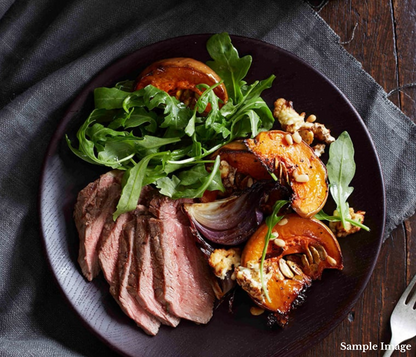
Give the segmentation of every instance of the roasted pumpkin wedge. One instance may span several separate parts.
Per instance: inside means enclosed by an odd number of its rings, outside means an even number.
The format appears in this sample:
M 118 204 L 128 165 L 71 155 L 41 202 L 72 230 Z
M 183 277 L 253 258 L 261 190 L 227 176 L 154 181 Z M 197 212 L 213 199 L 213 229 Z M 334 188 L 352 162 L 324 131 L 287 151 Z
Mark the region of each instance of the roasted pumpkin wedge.
M 246 139 L 245 143 L 247 147 L 267 168 L 271 172 L 282 179 L 288 181 L 293 191 L 293 195 L 291 200 L 293 209 L 301 216 L 306 218 L 311 217 L 321 210 L 325 204 L 328 196 L 328 187 L 326 167 L 316 155 L 311 147 L 302 141 L 298 143 L 293 141 L 291 134 L 278 130 L 274 130 L 259 133 L 254 139 Z
M 164 91 L 191 106 L 194 99 L 195 101 L 195 95 L 200 96 L 204 91 L 197 87 L 198 84 L 206 84 L 210 86 L 220 82 L 221 78 L 209 67 L 203 63 L 194 59 L 188 58 L 179 57 L 166 59 L 155 62 L 143 70 L 137 79 L 135 89 L 138 90 L 148 85 L 152 85 Z M 228 101 L 228 96 L 225 85 L 221 82 L 214 90 L 215 93 L 222 101 L 221 105 Z
M 343 261 L 340 247 L 331 230 L 321 222 L 315 219 L 303 218 L 296 214 L 288 214 L 272 230 L 273 238 L 269 243 L 267 248 L 266 259 L 264 263 L 264 276 L 270 300 L 266 299 L 261 287 L 260 278 L 260 262 L 264 247 L 267 230 L 266 224 L 262 225 L 247 242 L 242 253 L 241 265 L 237 270 L 236 278 L 240 286 L 249 293 L 252 298 L 259 306 L 277 313 L 283 316 L 288 314 L 302 292 L 316 279 L 320 278 L 324 269 L 343 269 Z
M 243 174 L 248 175 L 257 180 L 270 180 L 272 179 L 270 175 L 265 167 L 254 154 L 247 149 L 247 147 L 242 140 L 237 140 L 223 146 L 212 155 L 212 159 L 219 155 L 221 159 L 227 162 L 231 166 L 235 168 L 239 173 Z

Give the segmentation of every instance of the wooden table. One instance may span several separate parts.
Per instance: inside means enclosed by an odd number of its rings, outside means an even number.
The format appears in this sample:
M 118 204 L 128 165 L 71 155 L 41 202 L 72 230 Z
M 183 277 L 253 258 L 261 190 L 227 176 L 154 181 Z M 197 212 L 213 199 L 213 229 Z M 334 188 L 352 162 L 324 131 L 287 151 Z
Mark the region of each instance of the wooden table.
M 363 68 L 388 92 L 394 91 L 388 98 L 416 123 L 416 86 L 406 86 L 416 81 L 416 1 L 408 0 L 341 0 L 321 1 L 314 1 L 317 11 L 340 37 L 346 50 L 362 63 Z M 371 279 L 364 293 L 346 319 L 322 341 L 301 356 L 303 357 L 378 356 L 381 352 L 369 351 L 363 355 L 361 351 L 341 351 L 341 342 L 352 344 L 376 344 L 380 346 L 381 342 L 389 343 L 391 335 L 389 321 L 392 310 L 400 296 L 416 271 L 416 214 L 396 229 L 382 247 L 379 258 Z M 393 356 L 416 356 L 416 337 L 407 342 L 411 344 L 411 350 L 406 353 L 394 352 Z M 405 86 L 402 90 L 393 90 Z

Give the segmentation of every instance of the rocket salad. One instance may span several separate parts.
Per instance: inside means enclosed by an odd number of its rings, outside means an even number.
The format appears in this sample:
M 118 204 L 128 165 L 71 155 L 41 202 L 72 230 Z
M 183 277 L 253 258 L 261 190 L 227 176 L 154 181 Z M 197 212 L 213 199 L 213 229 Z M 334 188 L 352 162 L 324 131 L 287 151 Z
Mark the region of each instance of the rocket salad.
M 248 55 L 240 58 L 227 33 L 212 35 L 207 44 L 207 50 L 212 58 L 207 64 L 221 77 L 229 95 L 228 103 L 222 103 L 214 91 L 216 86 L 199 85 L 203 92 L 192 109 L 162 90 L 150 85 L 138 90 L 134 90 L 134 81 L 127 81 L 117 84 L 112 88 L 97 88 L 94 92 L 95 108 L 77 132 L 78 146 L 74 145 L 70 139 L 66 137 L 67 142 L 73 153 L 90 163 L 126 171 L 123 181 L 123 190 L 114 215 L 114 220 L 121 214 L 134 209 L 143 186 L 154 183 L 163 194 L 172 198 L 192 198 L 201 197 L 205 190 L 224 190 L 219 173 L 219 158 L 215 159 L 211 172 L 207 172 L 205 164 L 211 162 L 207 157 L 225 144 L 241 137 L 255 137 L 259 132 L 271 129 L 274 119 L 271 111 L 261 96 L 264 90 L 271 87 L 275 76 L 248 84 L 244 80 L 252 62 L 252 57 Z M 207 115 L 204 113 L 208 106 L 211 109 Z

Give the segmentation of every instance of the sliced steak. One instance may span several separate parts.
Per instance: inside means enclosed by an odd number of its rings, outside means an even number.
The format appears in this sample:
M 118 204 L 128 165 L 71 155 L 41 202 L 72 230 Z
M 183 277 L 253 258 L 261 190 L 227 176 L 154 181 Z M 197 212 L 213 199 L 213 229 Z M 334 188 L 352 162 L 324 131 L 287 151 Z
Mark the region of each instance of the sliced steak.
M 115 275 L 117 272 L 117 263 L 119 251 L 120 240 L 123 233 L 124 225 L 130 220 L 139 215 L 149 213 L 146 207 L 140 204 L 138 204 L 135 211 L 121 214 L 114 222 L 112 215 L 108 216 L 100 238 L 98 254 L 99 263 L 104 276 L 111 286 L 117 282 Z
M 90 184 L 79 193 L 74 211 L 74 217 L 80 240 L 78 261 L 85 277 L 90 281 L 99 273 L 100 269 L 98 258 L 98 250 L 101 234 L 108 217 L 112 215 L 115 210 L 121 191 L 121 180 L 122 172 L 118 171 L 111 171 L 101 176 L 94 182 Z
M 144 187 L 135 211 L 123 214 L 114 223 L 112 216 L 121 193 L 121 182 L 123 171 L 110 171 L 86 187 L 79 193 L 74 212 L 75 223 L 80 237 L 80 247 L 78 261 L 86 278 L 91 281 L 99 272 L 100 266 L 110 286 L 110 291 L 124 312 L 149 335 L 157 334 L 161 323 L 176 327 L 182 318 L 201 323 L 207 323 L 212 316 L 215 297 L 211 285 L 211 273 L 208 263 L 197 246 L 191 232 L 188 218 L 181 209 L 184 200 L 172 200 L 159 194 L 157 190 L 149 186 Z
M 152 238 L 152 250 L 153 258 L 157 262 L 154 283 L 155 293 L 160 302 L 168 306 L 168 311 L 179 317 L 199 323 L 208 323 L 212 316 L 215 298 L 211 283 L 211 273 L 208 264 L 201 251 L 197 248 L 185 215 L 181 210 L 181 202 L 172 200 L 165 197 L 157 197 L 150 203 L 150 210 L 159 216 L 148 221 Z
M 98 256 L 100 266 L 105 278 L 110 285 L 111 286 L 118 283 L 117 272 L 117 264 L 119 251 L 120 241 L 125 223 L 132 218 L 131 213 L 124 213 L 118 217 L 116 221 L 114 221 L 111 216 L 107 221 L 102 232 L 102 234 Z
M 137 216 L 136 223 L 136 234 L 135 247 L 137 266 L 137 275 L 131 285 L 135 287 L 138 301 L 146 310 L 157 318 L 162 323 L 169 326 L 175 327 L 179 324 L 180 320 L 178 317 L 169 313 L 164 305 L 156 298 L 153 286 L 154 274 L 154 269 L 156 262 L 152 260 L 151 249 L 150 234 L 148 222 L 151 217 L 150 215 L 143 215 L 141 216 Z
M 176 220 L 183 225 L 190 226 L 189 220 L 186 214 L 183 210 L 183 203 L 192 203 L 195 201 L 192 199 L 179 199 L 173 200 L 168 197 L 164 196 L 157 192 L 157 194 L 153 194 L 152 199 L 148 201 L 149 210 L 156 218 L 163 219 L 172 219 Z
M 119 284 L 111 287 L 110 290 L 113 295 L 116 299 L 124 312 L 140 327 L 149 335 L 156 335 L 160 326 L 160 322 L 143 308 L 139 303 L 133 294 L 129 291 L 129 279 L 131 274 L 135 274 L 134 244 L 135 238 L 135 230 L 136 220 L 134 219 L 125 224 L 120 242 L 118 264 L 118 268 Z

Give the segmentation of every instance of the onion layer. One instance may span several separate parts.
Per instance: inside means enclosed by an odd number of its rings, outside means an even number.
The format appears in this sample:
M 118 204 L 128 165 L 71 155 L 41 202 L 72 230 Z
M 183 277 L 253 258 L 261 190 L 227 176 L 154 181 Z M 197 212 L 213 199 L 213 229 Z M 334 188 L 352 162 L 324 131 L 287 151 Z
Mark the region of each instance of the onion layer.
M 206 239 L 214 243 L 231 246 L 243 243 L 254 233 L 263 220 L 263 215 L 259 208 L 264 195 L 265 185 L 259 184 L 255 184 L 249 189 L 240 194 L 211 202 L 201 203 L 185 204 L 184 207 L 194 228 Z

